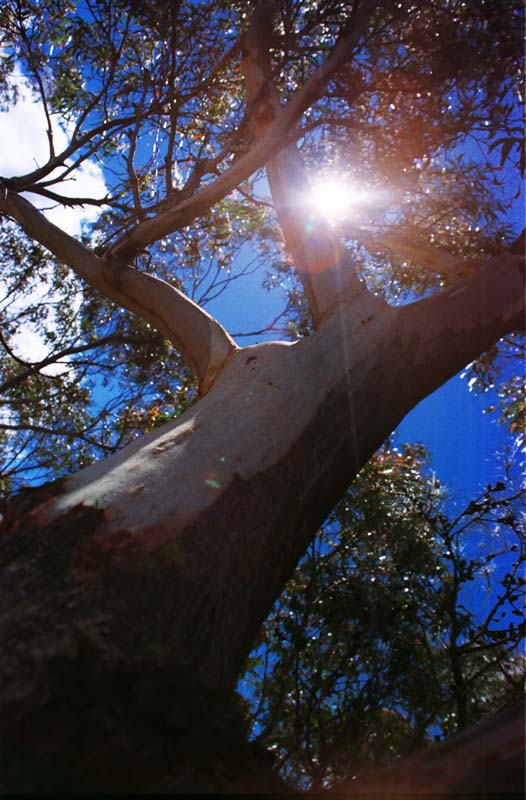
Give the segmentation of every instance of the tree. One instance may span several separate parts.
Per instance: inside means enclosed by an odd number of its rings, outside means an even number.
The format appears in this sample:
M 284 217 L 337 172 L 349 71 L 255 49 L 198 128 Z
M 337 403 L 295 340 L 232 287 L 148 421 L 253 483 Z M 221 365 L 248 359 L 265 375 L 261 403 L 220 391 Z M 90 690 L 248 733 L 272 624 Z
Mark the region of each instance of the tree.
M 72 373 L 52 391 L 40 372 L 44 364 L 10 363 L 4 380 L 13 414 L 4 427 L 37 479 L 53 471 L 54 451 L 27 437 L 43 434 L 63 443 L 58 452 L 59 472 L 90 460 L 96 451 L 120 451 L 80 472 L 14 496 L 3 510 L 4 556 L 2 635 L 8 657 L 2 665 L 2 734 L 6 742 L 6 786 L 20 786 L 20 770 L 31 769 L 54 786 L 183 791 L 264 790 L 277 784 L 260 751 L 249 742 L 233 689 L 258 630 L 312 537 L 363 466 L 414 404 L 523 323 L 523 260 L 512 235 L 498 219 L 506 210 L 499 192 L 499 168 L 521 160 L 516 107 L 522 7 L 517 3 L 433 3 L 410 9 L 384 2 L 259 3 L 249 15 L 244 3 L 141 3 L 8 0 L 1 13 L 5 53 L 1 74 L 5 102 L 13 99 L 12 73 L 18 68 L 42 102 L 49 145 L 47 160 L 26 174 L 1 179 L 0 206 L 15 288 L 45 273 L 68 295 L 70 270 L 88 285 L 74 344 L 62 347 L 62 335 L 74 318 L 61 309 L 53 361 L 73 357 Z M 227 272 L 233 253 L 245 241 L 256 241 L 275 268 L 269 282 L 285 272 L 290 276 L 291 304 L 306 313 L 297 339 L 242 348 L 190 295 L 210 263 Z M 375 185 L 387 180 L 401 200 L 370 223 L 336 232 L 297 200 L 309 189 L 308 168 L 330 162 Z M 125 387 L 117 431 L 110 431 L 108 411 L 87 406 L 86 385 L 72 378 L 90 368 L 114 376 Z M 189 366 L 160 396 L 180 393 L 173 416 L 188 403 L 194 374 L 200 398 L 175 420 L 157 428 L 155 420 L 169 415 L 148 390 L 129 389 L 130 376 L 161 379 L 180 358 Z M 89 234 L 74 237 L 41 213 L 28 196 L 67 207 L 90 204 L 103 212 Z M 70 197 L 67 181 L 95 156 L 106 164 L 107 197 Z M 466 162 L 458 147 L 487 128 L 502 163 L 494 168 Z M 257 171 L 265 167 L 273 206 L 257 197 Z M 380 294 L 374 268 L 386 250 L 392 262 Z M 60 148 L 53 121 L 58 112 L 68 128 L 69 141 Z M 152 407 L 141 419 L 123 408 L 129 397 Z M 40 391 L 54 400 L 51 414 L 35 410 Z M 26 315 L 14 306 L 4 340 L 7 349 L 18 317 Z M 134 429 L 155 428 L 121 451 Z M 16 488 L 20 469 L 12 467 L 5 488 Z M 29 387 L 34 404 L 21 408 L 22 387 Z M 78 454 L 66 451 L 71 441 L 83 443 Z M 140 321 L 121 316 L 122 307 Z
M 406 447 L 400 450 L 384 446 L 369 461 L 314 539 L 264 625 L 241 685 L 250 701 L 254 740 L 274 752 L 287 783 L 310 788 L 339 787 L 365 773 L 370 773 L 474 723 L 493 705 L 498 709 L 522 691 L 522 672 L 518 647 L 524 638 L 524 531 L 520 513 L 524 490 L 506 491 L 501 483 L 491 485 L 451 519 L 445 511 L 445 489 L 426 470 L 426 452 L 420 447 Z

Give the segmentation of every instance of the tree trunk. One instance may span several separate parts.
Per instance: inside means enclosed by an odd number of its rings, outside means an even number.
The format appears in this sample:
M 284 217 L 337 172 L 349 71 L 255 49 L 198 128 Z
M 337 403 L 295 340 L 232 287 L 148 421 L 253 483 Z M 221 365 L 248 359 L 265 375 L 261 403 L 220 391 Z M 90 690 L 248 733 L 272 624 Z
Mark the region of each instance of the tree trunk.
M 325 223 L 308 227 L 293 203 L 295 190 L 307 183 L 300 157 L 290 140 L 297 122 L 332 74 L 351 59 L 354 47 L 382 2 L 364 0 L 354 9 L 333 50 L 284 106 L 271 83 L 270 55 L 273 3 L 259 2 L 243 44 L 243 70 L 250 97 L 249 119 L 258 142 L 194 194 L 129 226 L 104 256 L 98 256 L 49 221 L 16 191 L 27 186 L 0 180 L 0 210 L 98 291 L 147 320 L 181 351 L 195 371 L 203 397 L 178 420 L 138 440 L 116 456 L 51 485 L 23 492 L 4 508 L 0 528 L 3 547 L 0 619 L 3 654 L 0 670 L 0 788 L 3 792 L 104 791 L 165 792 L 283 792 L 266 754 L 247 742 L 242 701 L 233 691 L 255 635 L 316 530 L 362 466 L 414 405 L 501 337 L 522 325 L 524 280 L 520 257 L 509 254 L 464 273 L 447 257 L 423 253 L 424 260 L 462 278 L 449 291 L 402 309 L 391 308 L 360 285 L 349 257 Z M 239 349 L 224 329 L 176 288 L 132 266 L 133 256 L 149 244 L 193 222 L 265 164 L 284 236 L 305 289 L 317 333 L 294 344 L 274 343 Z M 394 240 L 382 238 L 371 245 L 392 248 Z M 422 258 L 422 249 L 411 247 L 411 257 Z
M 209 392 L 176 421 L 143 437 L 119 454 L 55 484 L 22 493 L 4 510 L 0 629 L 3 645 L 0 727 L 5 742 L 3 791 L 75 790 L 168 791 L 272 791 L 280 786 L 264 756 L 247 744 L 241 702 L 233 692 L 255 634 L 317 528 L 364 463 L 412 407 L 500 337 L 522 324 L 523 276 L 519 259 L 510 256 L 494 261 L 439 296 L 396 310 L 364 290 L 310 337 L 293 344 L 269 343 L 232 351 Z

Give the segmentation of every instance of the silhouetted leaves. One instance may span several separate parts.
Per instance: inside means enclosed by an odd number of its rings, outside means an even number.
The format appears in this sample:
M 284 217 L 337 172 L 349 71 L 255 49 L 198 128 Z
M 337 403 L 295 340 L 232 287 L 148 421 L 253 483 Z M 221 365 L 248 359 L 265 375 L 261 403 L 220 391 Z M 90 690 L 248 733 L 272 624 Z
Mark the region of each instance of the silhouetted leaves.
M 423 448 L 405 446 L 400 452 L 384 446 L 367 464 L 313 542 L 263 628 L 258 648 L 253 652 L 240 687 L 251 699 L 253 736 L 276 754 L 284 777 L 299 786 L 320 789 L 421 748 L 425 743 L 473 723 L 507 696 L 520 693 L 521 669 L 517 648 L 524 637 L 524 625 L 517 625 L 513 616 L 524 611 L 525 525 L 519 514 L 523 507 L 523 490 L 514 493 L 500 482 L 488 488 L 454 517 L 446 511 L 444 490 L 426 469 L 427 457 Z

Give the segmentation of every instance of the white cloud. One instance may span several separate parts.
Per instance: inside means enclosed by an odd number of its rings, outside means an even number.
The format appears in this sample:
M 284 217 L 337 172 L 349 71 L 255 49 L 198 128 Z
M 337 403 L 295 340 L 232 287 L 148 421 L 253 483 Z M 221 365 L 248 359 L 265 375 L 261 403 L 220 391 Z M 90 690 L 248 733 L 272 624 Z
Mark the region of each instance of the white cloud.
M 45 359 L 48 355 L 48 350 L 43 341 L 42 337 L 28 326 L 24 326 L 22 330 L 17 331 L 10 341 L 10 346 L 19 357 L 35 363 Z M 62 374 L 67 368 L 67 359 L 63 359 L 61 363 L 53 363 L 39 370 L 42 374 L 54 376 Z
M 6 111 L 0 111 L 0 175 L 7 178 L 25 174 L 46 163 L 49 157 L 49 144 L 46 132 L 47 124 L 42 104 L 36 100 L 29 87 L 27 80 L 21 74 L 15 74 L 12 79 L 18 86 L 18 102 Z M 53 205 L 50 201 L 37 195 L 28 194 L 28 199 L 43 211 L 48 218 L 71 235 L 78 236 L 85 225 L 96 220 L 101 211 L 97 206 L 90 206 L 70 208 Z M 106 193 L 106 186 L 102 170 L 96 162 L 92 160 L 84 163 L 62 183 L 50 188 L 66 196 L 75 197 L 102 198 Z M 56 115 L 52 115 L 52 123 L 55 152 L 59 153 L 66 147 L 69 141 L 67 124 Z
M 0 111 L 0 175 L 7 178 L 25 174 L 46 163 L 49 157 L 49 144 L 46 132 L 47 124 L 42 104 L 36 100 L 29 87 L 27 80 L 18 72 L 11 79 L 16 82 L 18 90 L 18 102 L 6 111 Z M 101 209 L 95 206 L 69 208 L 54 204 L 49 200 L 38 195 L 27 193 L 28 199 L 45 214 L 48 219 L 72 236 L 79 237 L 85 226 L 97 219 Z M 99 165 L 92 160 L 85 162 L 63 182 L 50 188 L 63 195 L 73 197 L 102 198 L 107 192 L 103 173 Z M 10 340 L 10 345 L 18 356 L 28 361 L 35 362 L 45 358 L 49 352 L 37 330 L 30 325 L 23 325 Z M 19 311 L 40 300 L 49 291 L 46 281 L 47 275 L 35 276 L 35 286 L 11 304 L 11 311 Z M 52 122 L 55 152 L 60 153 L 67 145 L 69 140 L 66 122 L 54 114 Z M 65 367 L 57 364 L 43 369 L 48 374 L 59 374 Z M 60 299 L 57 293 L 47 294 L 47 299 L 52 302 Z M 5 292 L 5 286 L 0 277 L 0 298 Z M 48 317 L 48 324 L 53 322 Z

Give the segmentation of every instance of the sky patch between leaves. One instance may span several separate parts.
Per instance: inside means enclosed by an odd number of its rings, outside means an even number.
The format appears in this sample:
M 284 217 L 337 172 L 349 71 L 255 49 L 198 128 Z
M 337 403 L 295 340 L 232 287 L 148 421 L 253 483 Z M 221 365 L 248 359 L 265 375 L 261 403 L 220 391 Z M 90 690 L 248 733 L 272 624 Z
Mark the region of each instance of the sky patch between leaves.
M 46 120 L 42 105 L 32 94 L 29 84 L 18 69 L 11 79 L 17 90 L 17 102 L 8 109 L 0 111 L 0 175 L 6 178 L 26 173 L 45 163 L 49 156 L 49 147 L 46 132 Z M 71 208 L 54 204 L 48 199 L 32 194 L 29 199 L 52 222 L 71 235 L 79 238 L 101 213 L 101 208 L 93 206 L 76 206 Z M 106 185 L 102 169 L 92 158 L 86 161 L 72 174 L 71 179 L 62 182 L 60 191 L 64 196 L 79 197 L 103 197 L 106 193 Z M 41 336 L 30 324 L 20 327 L 10 343 L 17 355 L 32 362 L 44 359 L 48 353 Z M 51 117 L 55 144 L 58 153 L 65 149 L 69 140 L 67 124 L 55 114 Z M 33 290 L 19 298 L 25 307 L 38 302 L 50 291 L 40 274 Z M 45 368 L 48 374 L 59 374 L 62 368 L 58 363 Z M 6 292 L 0 279 L 0 297 Z

